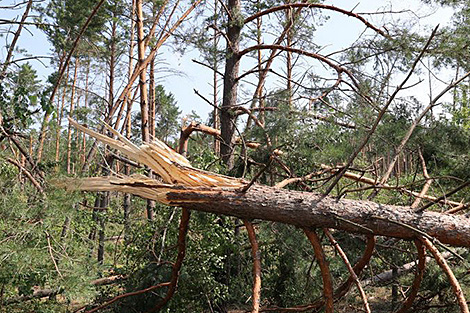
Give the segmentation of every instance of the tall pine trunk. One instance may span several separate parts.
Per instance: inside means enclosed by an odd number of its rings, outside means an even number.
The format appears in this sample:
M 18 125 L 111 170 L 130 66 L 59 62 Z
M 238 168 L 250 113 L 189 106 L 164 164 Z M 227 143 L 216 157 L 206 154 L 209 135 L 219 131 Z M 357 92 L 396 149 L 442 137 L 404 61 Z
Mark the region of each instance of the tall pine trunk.
M 75 107 L 74 96 L 75 98 L 75 88 L 77 79 L 77 75 L 79 66 L 79 59 L 77 56 L 75 60 L 74 78 L 73 78 L 71 95 L 70 104 L 70 110 L 69 115 L 72 115 L 74 111 Z M 68 126 L 67 139 L 67 173 L 70 174 L 71 172 L 71 154 L 72 138 L 71 134 L 72 130 L 70 123 Z
M 133 67 L 134 47 L 134 43 L 135 21 L 136 0 L 132 0 L 131 15 L 130 35 L 129 54 L 129 58 L 128 77 L 130 78 L 132 74 Z M 131 194 L 124 194 L 123 203 L 124 229 L 125 242 L 127 242 L 129 231 L 129 221 L 131 205 Z M 127 105 L 127 109 L 124 127 L 125 133 L 126 138 L 130 138 L 131 132 L 131 113 L 132 107 L 131 90 L 129 90 L 126 96 L 125 104 Z M 124 174 L 129 176 L 130 172 L 130 168 L 128 164 L 124 164 Z
M 214 106 L 213 113 L 213 129 L 220 129 L 220 119 L 218 105 L 218 76 L 217 72 L 218 64 L 218 43 L 219 39 L 218 34 L 217 27 L 213 28 L 213 48 L 214 52 L 213 59 L 213 102 Z M 219 138 L 214 137 L 214 152 L 216 156 L 220 156 L 220 142 Z M 219 0 L 214 0 L 214 16 L 218 16 L 218 4 Z M 216 26 L 217 20 L 218 19 L 214 19 L 215 26 Z
M 141 125 L 142 139 L 143 142 L 149 142 L 150 137 L 149 128 L 149 113 L 148 94 L 146 80 L 146 72 L 144 69 L 140 74 L 139 78 L 140 96 L 141 94 L 140 101 Z M 145 58 L 145 45 L 143 25 L 143 21 L 142 0 L 136 0 L 136 18 L 138 50 L 138 60 L 139 64 L 142 64 Z M 152 205 L 149 201 L 147 204 L 147 217 L 149 220 L 153 220 L 153 210 Z
M 227 7 L 229 11 L 230 18 L 227 28 L 227 34 L 226 61 L 224 75 L 224 84 L 222 106 L 220 110 L 221 136 L 222 141 L 220 149 L 222 161 L 227 165 L 228 169 L 232 169 L 234 165 L 234 135 L 236 128 L 236 116 L 233 111 L 237 104 L 237 97 L 238 79 L 240 60 L 238 53 L 239 52 L 240 34 L 243 21 L 240 16 L 241 8 L 240 0 L 228 0 Z

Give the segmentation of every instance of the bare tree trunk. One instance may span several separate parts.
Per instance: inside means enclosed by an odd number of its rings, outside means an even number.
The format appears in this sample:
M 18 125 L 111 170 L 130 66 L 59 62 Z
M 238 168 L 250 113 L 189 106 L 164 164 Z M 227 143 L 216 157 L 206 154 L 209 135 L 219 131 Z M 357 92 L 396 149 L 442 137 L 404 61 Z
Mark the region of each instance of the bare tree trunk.
M 150 63 L 149 84 L 150 93 L 149 94 L 149 137 L 148 141 L 151 141 L 152 138 L 155 138 L 155 113 L 156 115 L 155 106 L 155 79 L 154 75 L 155 67 L 155 56 Z M 147 216 L 150 220 L 153 219 L 153 212 L 155 211 L 156 205 L 155 200 L 147 200 Z M 153 179 L 154 175 L 152 170 L 149 170 L 148 176 Z
M 56 132 L 55 161 L 58 162 L 60 158 L 60 147 L 61 131 L 61 127 L 63 115 L 63 110 L 64 112 L 66 94 L 68 86 L 68 80 L 70 67 L 68 67 L 67 70 L 66 75 L 67 79 L 64 83 L 62 90 L 62 98 L 57 100 L 57 127 Z M 45 139 L 45 137 L 41 137 L 40 139 Z
M 286 87 L 288 95 L 288 100 L 289 108 L 292 108 L 292 91 L 293 93 L 292 84 L 292 67 L 293 69 L 292 60 L 292 53 L 291 51 L 287 51 L 286 67 L 287 79 L 287 85 Z M 286 37 L 286 44 L 288 48 L 292 48 L 293 33 L 292 26 L 288 31 Z M 286 12 L 286 24 L 290 24 L 293 25 L 294 23 L 293 19 L 294 19 L 293 13 L 292 9 L 288 9 Z M 285 2 L 290 3 L 290 0 L 288 0 Z
M 71 96 L 70 103 L 70 110 L 69 115 L 72 115 L 74 111 L 75 107 L 74 96 L 75 98 L 75 88 L 77 79 L 77 75 L 79 66 L 79 59 L 80 58 L 76 57 L 75 62 L 74 76 L 72 86 Z M 70 124 L 70 122 L 68 126 L 67 141 L 67 173 L 70 174 L 71 172 L 71 152 L 72 138 L 71 134 L 72 128 Z
M 60 144 L 61 130 L 61 126 L 63 114 L 63 109 L 65 105 L 65 96 L 66 92 L 67 84 L 64 84 L 62 95 L 61 99 L 57 99 L 57 107 L 56 105 L 57 113 L 57 127 L 56 132 L 55 153 L 55 162 L 58 162 L 60 158 Z
M 214 106 L 213 113 L 213 129 L 220 129 L 220 119 L 218 105 L 218 76 L 217 72 L 218 62 L 218 48 L 217 50 L 219 39 L 217 29 L 217 27 L 214 27 L 213 32 L 214 39 L 213 40 L 213 47 L 214 51 L 213 60 L 213 102 Z M 216 156 L 220 156 L 220 142 L 218 137 L 214 137 L 214 152 Z M 218 14 L 218 4 L 219 0 L 214 0 L 214 15 L 217 16 Z M 217 26 L 217 19 L 214 19 L 215 26 Z
M 130 79 L 133 67 L 134 47 L 135 22 L 136 0 L 132 0 L 130 33 L 129 56 L 129 60 L 128 75 Z M 131 206 L 131 194 L 128 193 L 124 194 L 123 203 L 124 233 L 125 241 L 127 242 L 129 231 L 129 221 Z M 125 135 L 128 140 L 131 136 L 131 113 L 132 107 L 131 90 L 129 90 L 125 100 L 127 105 L 127 109 L 124 128 L 125 130 Z M 130 175 L 130 169 L 128 164 L 124 164 L 124 171 L 125 175 Z
M 149 142 L 149 129 L 148 112 L 149 114 L 148 105 L 148 94 L 146 82 L 146 71 L 144 70 L 140 72 L 139 81 L 140 91 L 141 95 L 140 100 L 141 125 L 142 139 L 143 142 Z M 145 53 L 143 21 L 142 0 L 136 0 L 136 21 L 137 31 L 138 53 L 138 60 L 139 64 L 143 64 L 145 57 Z
M 227 36 L 226 61 L 224 75 L 224 84 L 222 106 L 220 110 L 221 136 L 222 141 L 220 149 L 222 159 L 229 169 L 233 168 L 234 164 L 234 135 L 236 128 L 236 116 L 232 110 L 237 104 L 237 95 L 239 67 L 240 59 L 238 54 L 239 50 L 240 36 L 242 26 L 239 18 L 241 10 L 241 5 L 240 0 L 228 0 L 227 7 L 230 13 L 230 17 L 227 28 Z
M 140 102 L 141 122 L 142 142 L 149 142 L 150 138 L 149 127 L 149 111 L 148 94 L 146 80 L 146 71 L 144 70 L 140 72 L 139 80 L 140 90 Z M 145 45 L 143 25 L 143 21 L 142 0 L 136 0 L 136 18 L 138 50 L 138 61 L 141 66 L 145 59 Z M 147 204 L 147 217 L 149 220 L 153 220 L 153 210 L 152 206 L 149 201 Z
M 87 109 L 88 105 L 88 96 L 89 82 L 90 62 L 90 60 L 87 64 L 87 69 L 85 83 L 85 93 L 84 104 L 84 108 Z M 81 152 L 80 157 L 82 166 L 85 162 L 86 154 L 86 136 L 84 132 L 82 135 L 81 148 Z
M 155 72 L 155 56 L 150 63 L 149 78 L 149 87 L 150 91 L 149 96 L 149 137 L 154 139 L 155 135 L 155 120 L 156 116 L 155 101 Z

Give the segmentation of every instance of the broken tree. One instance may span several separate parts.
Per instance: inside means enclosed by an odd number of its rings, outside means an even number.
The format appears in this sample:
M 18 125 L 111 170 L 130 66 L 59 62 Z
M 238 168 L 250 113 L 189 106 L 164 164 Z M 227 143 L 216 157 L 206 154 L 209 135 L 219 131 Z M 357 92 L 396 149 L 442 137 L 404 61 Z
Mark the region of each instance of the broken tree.
M 287 190 L 255 184 L 243 180 L 203 171 L 192 167 L 186 159 L 158 140 L 138 147 L 110 127 L 107 128 L 119 139 L 112 139 L 84 127 L 71 120 L 77 128 L 118 150 L 132 159 L 146 165 L 161 177 L 162 181 L 140 176 L 125 176 L 101 177 L 81 179 L 73 188 L 92 191 L 116 191 L 130 193 L 166 204 L 191 209 L 239 217 L 245 219 L 261 219 L 289 224 L 304 228 L 312 228 L 325 227 L 343 230 L 348 232 L 395 237 L 409 240 L 421 236 L 433 237 L 443 243 L 455 246 L 470 246 L 470 219 L 459 216 L 434 212 L 415 212 L 407 207 L 387 205 L 361 200 L 338 199 L 311 193 Z

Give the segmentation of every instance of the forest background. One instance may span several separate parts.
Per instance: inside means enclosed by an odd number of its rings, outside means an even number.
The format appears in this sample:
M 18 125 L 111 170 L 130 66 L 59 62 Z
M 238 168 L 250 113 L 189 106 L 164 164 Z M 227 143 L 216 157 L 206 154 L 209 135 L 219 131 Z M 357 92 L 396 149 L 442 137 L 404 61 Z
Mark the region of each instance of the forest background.
M 104 121 L 134 143 L 146 143 L 157 137 L 188 158 L 194 167 L 278 188 L 305 191 L 338 199 L 369 200 L 386 205 L 398 205 L 419 213 L 426 211 L 458 216 L 462 228 L 468 224 L 470 161 L 469 46 L 470 2 L 446 0 L 354 4 L 343 1 L 219 1 L 30 0 L 1 2 L 0 32 L 4 41 L 0 74 L 0 312 L 143 312 L 161 310 L 169 312 L 319 311 L 334 312 L 406 312 L 467 312 L 465 296 L 469 294 L 468 251 L 465 239 L 456 238 L 451 245 L 438 244 L 444 264 L 425 257 L 425 252 L 439 260 L 428 235 L 398 218 L 403 228 L 398 238 L 334 229 L 303 229 L 273 221 L 199 212 L 183 209 L 116 192 L 69 192 L 58 186 L 65 178 L 133 174 L 158 179 L 152 169 L 107 145 L 101 145 L 71 125 L 67 118 L 114 137 L 102 127 Z

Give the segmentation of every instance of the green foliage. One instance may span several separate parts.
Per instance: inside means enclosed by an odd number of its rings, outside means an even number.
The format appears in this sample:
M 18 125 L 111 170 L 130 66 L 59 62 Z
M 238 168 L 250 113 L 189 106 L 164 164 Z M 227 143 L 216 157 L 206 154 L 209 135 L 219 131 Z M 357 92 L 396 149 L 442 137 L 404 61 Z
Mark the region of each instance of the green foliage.
M 177 103 L 174 97 L 171 93 L 166 93 L 162 85 L 157 85 L 155 88 L 155 111 L 156 109 L 155 133 L 156 137 L 161 139 L 166 140 L 173 138 L 178 134 L 179 120 L 179 116 L 181 113 L 177 105 Z
M 37 108 L 40 104 L 42 109 L 48 109 L 44 103 L 48 90 L 41 91 L 40 81 L 38 81 L 36 72 L 29 63 L 25 63 L 19 68 L 17 72 L 12 72 L 8 74 L 6 79 L 0 83 L 0 114 L 3 119 L 3 127 L 8 130 L 13 131 L 28 128 L 33 122 L 34 114 L 38 112 Z
M 76 1 L 70 0 L 53 0 L 48 2 L 45 6 L 37 8 L 40 13 L 40 22 L 49 22 L 49 26 L 47 23 L 41 24 L 50 41 L 56 50 L 57 53 L 61 54 L 65 51 L 69 51 L 74 40 L 78 35 L 79 31 L 98 2 L 94 0 Z M 91 42 L 95 41 L 100 35 L 108 17 L 104 8 L 100 8 L 97 14 L 91 21 L 81 40 L 82 44 L 88 40 Z

